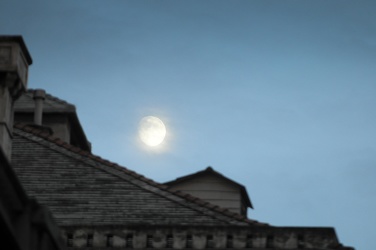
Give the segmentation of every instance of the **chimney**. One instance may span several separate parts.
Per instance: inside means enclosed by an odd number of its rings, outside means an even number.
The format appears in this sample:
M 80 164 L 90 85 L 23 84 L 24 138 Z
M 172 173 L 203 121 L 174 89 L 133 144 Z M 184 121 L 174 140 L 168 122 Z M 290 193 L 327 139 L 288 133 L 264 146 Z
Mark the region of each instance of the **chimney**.
M 10 162 L 11 155 L 13 122 L 13 106 L 14 102 L 22 93 L 26 91 L 28 74 L 28 68 L 32 63 L 31 57 L 21 36 L 0 36 L 0 151 L 7 159 Z
M 34 92 L 33 98 L 35 103 L 34 116 L 34 124 L 38 125 L 42 125 L 43 108 L 43 104 L 45 97 L 45 90 L 40 89 L 36 89 Z

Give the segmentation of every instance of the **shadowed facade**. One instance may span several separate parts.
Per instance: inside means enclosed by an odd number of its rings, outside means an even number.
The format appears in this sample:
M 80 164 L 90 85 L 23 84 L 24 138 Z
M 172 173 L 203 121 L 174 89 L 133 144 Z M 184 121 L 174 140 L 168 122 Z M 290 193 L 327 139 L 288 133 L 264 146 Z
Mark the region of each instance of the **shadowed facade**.
M 11 164 L 12 160 L 11 156 L 13 143 L 13 107 L 15 100 L 26 91 L 28 75 L 28 68 L 32 61 L 22 37 L 18 36 L 0 36 L 0 235 L 2 246 L 8 249 L 19 250 L 59 250 L 64 248 L 61 239 L 60 232 L 54 221 L 50 212 L 46 206 L 42 205 L 37 201 L 28 195 L 14 171 Z

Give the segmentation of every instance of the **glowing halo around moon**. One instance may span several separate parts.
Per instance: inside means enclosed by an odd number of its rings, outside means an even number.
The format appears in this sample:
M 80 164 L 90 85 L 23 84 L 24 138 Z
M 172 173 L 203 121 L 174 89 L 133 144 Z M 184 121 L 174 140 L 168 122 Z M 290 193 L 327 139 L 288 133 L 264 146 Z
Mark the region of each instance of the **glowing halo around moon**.
M 142 118 L 139 124 L 138 133 L 141 140 L 143 142 L 147 145 L 151 147 L 153 147 L 157 146 L 162 143 L 165 138 L 166 134 L 166 128 L 164 124 L 159 118 L 152 116 L 147 116 Z

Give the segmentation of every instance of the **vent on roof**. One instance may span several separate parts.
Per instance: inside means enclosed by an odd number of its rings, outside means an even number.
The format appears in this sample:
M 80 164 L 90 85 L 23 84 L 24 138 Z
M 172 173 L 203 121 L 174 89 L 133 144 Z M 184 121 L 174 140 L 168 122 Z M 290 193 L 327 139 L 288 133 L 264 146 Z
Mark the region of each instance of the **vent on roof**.
M 34 116 L 34 124 L 38 125 L 42 125 L 43 109 L 43 103 L 45 99 L 45 90 L 40 89 L 36 89 L 34 92 L 33 97 L 35 103 Z

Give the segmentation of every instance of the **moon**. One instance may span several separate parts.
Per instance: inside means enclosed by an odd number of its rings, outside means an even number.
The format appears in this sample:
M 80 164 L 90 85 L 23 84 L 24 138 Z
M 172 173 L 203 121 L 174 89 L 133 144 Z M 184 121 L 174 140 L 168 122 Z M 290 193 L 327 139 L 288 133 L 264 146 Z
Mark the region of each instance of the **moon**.
M 159 118 L 152 116 L 147 116 L 142 118 L 139 124 L 138 132 L 139 134 L 140 139 L 147 145 L 153 147 L 157 146 L 162 143 L 166 135 L 166 128 L 164 124 Z

